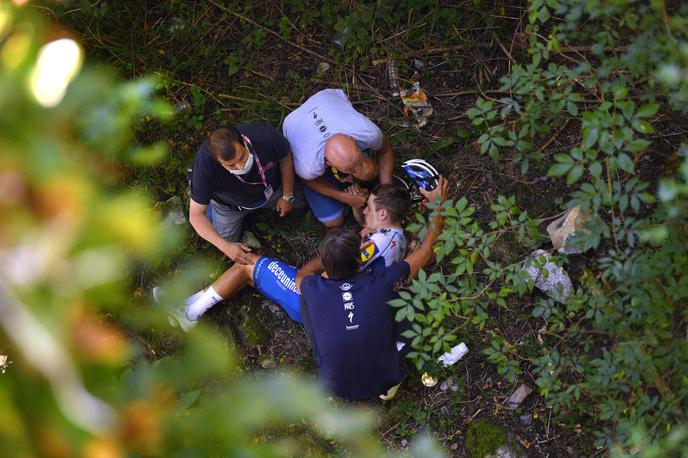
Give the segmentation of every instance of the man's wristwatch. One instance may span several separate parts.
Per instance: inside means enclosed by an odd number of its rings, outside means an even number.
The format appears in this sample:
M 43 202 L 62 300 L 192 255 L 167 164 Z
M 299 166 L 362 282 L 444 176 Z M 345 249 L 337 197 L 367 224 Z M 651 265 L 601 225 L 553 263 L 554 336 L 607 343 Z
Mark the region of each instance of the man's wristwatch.
M 281 198 L 285 200 L 287 202 L 291 204 L 293 204 L 295 201 L 295 196 L 292 194 L 286 195 L 288 194 L 283 194 Z

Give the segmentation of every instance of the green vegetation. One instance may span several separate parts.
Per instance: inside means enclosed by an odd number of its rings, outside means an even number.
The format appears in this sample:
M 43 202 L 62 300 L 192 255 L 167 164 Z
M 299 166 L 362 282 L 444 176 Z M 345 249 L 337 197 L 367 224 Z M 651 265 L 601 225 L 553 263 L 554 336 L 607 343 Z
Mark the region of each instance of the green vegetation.
M 499 448 L 506 444 L 506 437 L 501 427 L 485 420 L 478 420 L 470 425 L 466 434 L 466 449 L 467 453 L 470 458 L 482 458 L 494 452 Z
M 376 455 L 408 449 L 417 456 L 439 456 L 438 443 L 451 455 L 482 456 L 515 433 L 534 456 L 609 454 L 615 457 L 684 456 L 687 448 L 688 338 L 686 334 L 688 289 L 688 133 L 685 129 L 688 94 L 688 5 L 672 1 L 596 0 L 465 1 L 454 4 L 425 1 L 329 2 L 131 2 L 117 0 L 0 7 L 0 210 L 0 276 L 0 351 L 13 361 L 0 376 L 0 438 L 13 456 L 227 456 Z M 271 313 L 248 293 L 208 316 L 192 335 L 170 332 L 165 315 L 148 304 L 149 285 L 165 280 L 171 304 L 210 280 L 227 265 L 214 250 L 188 230 L 170 230 L 150 208 L 155 201 L 186 195 L 186 170 L 206 132 L 224 123 L 265 122 L 278 125 L 286 114 L 319 88 L 343 86 L 356 106 L 389 133 L 396 158 L 427 158 L 452 180 L 455 199 L 445 205 L 446 228 L 436 251 L 441 262 L 419 276 L 393 303 L 399 319 L 411 319 L 411 368 L 395 402 L 377 408 L 379 421 L 367 409 L 326 401 L 311 381 L 282 373 L 283 367 L 312 376 L 314 363 L 300 328 Z M 551 254 L 554 261 L 568 270 L 576 290 L 563 305 L 534 290 L 522 262 L 535 248 L 551 249 L 544 228 L 560 211 L 579 205 L 591 218 L 572 241 L 587 249 L 582 255 Z M 87 58 L 59 106 L 39 106 L 28 82 L 42 44 L 66 33 L 83 45 Z M 283 221 L 262 214 L 249 221 L 265 247 L 296 264 L 307 260 L 323 232 L 310 215 L 296 214 Z M 384 59 L 395 57 L 403 85 L 419 79 L 436 111 L 422 130 L 403 127 L 400 101 L 389 98 Z M 472 351 L 456 366 L 441 368 L 436 356 L 463 340 Z M 521 381 L 537 388 L 514 414 L 503 403 Z M 16 316 L 27 316 L 46 340 L 16 334 Z M 75 407 L 65 392 L 95 395 L 102 409 Z M 425 370 L 441 381 L 432 389 L 420 384 L 420 375 Z M 417 233 L 425 216 L 419 208 L 407 229 Z M 520 413 L 532 414 L 532 426 L 517 425 Z M 276 362 L 278 375 L 257 376 Z M 413 438 L 427 430 L 435 440 Z

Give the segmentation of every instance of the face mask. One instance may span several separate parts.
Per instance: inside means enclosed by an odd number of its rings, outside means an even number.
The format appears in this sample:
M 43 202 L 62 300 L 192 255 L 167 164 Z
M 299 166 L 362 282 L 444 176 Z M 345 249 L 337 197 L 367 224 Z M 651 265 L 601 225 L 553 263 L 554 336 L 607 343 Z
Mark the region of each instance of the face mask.
M 251 169 L 254 163 L 254 158 L 253 154 L 249 152 L 248 157 L 242 169 L 234 170 L 229 170 L 230 173 L 234 175 L 244 175 L 248 173 Z

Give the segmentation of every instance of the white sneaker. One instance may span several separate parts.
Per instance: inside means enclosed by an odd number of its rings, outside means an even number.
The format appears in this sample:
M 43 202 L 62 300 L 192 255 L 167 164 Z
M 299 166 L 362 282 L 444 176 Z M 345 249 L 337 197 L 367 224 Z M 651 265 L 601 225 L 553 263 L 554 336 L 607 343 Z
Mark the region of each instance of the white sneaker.
M 186 313 L 186 306 L 182 305 L 173 311 L 168 312 L 169 314 L 168 320 L 170 324 L 174 327 L 179 326 L 186 332 L 190 331 L 193 327 L 197 325 L 198 321 L 189 319 Z
M 176 327 L 178 326 L 187 332 L 197 324 L 197 321 L 191 320 L 186 316 L 186 304 L 183 304 L 173 311 L 168 311 L 168 320 L 171 326 Z M 160 304 L 164 296 L 164 291 L 161 287 L 157 286 L 152 289 L 152 295 L 155 302 Z
M 160 286 L 155 286 L 152 290 L 152 294 L 154 301 L 154 302 L 159 304 L 163 296 L 164 292 Z

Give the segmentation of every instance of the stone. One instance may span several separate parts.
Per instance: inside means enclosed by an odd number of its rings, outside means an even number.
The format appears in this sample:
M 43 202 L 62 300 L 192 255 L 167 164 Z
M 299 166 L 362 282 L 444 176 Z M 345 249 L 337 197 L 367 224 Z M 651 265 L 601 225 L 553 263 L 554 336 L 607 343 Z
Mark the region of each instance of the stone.
M 561 267 L 550 261 L 551 256 L 547 251 L 540 249 L 533 252 L 524 262 L 524 270 L 531 278 L 534 282 L 535 286 L 557 302 L 566 303 L 573 290 L 573 285 L 566 271 Z
M 182 199 L 178 196 L 174 196 L 164 201 L 159 201 L 154 206 L 155 209 L 159 209 L 163 216 L 163 224 L 180 225 L 186 223 L 186 218 L 183 210 Z
M 533 423 L 532 422 L 533 419 L 531 414 L 527 414 L 519 416 L 519 422 L 524 426 L 529 426 Z
M 261 361 L 261 367 L 264 369 L 270 370 L 274 369 L 278 366 L 277 365 L 275 361 L 272 357 L 267 357 Z
M 507 407 L 512 410 L 515 410 L 522 402 L 533 390 L 528 386 L 523 383 L 510 395 L 506 402 Z
M 247 230 L 244 230 L 240 242 L 252 249 L 260 249 L 261 247 L 260 241 L 257 238 L 253 233 Z

